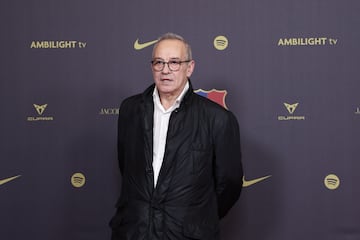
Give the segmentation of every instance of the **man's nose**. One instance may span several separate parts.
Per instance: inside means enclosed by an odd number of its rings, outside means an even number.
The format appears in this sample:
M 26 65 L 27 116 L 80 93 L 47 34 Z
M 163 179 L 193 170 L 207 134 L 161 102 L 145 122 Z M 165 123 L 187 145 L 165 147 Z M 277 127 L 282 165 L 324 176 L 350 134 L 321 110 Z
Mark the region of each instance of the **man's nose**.
M 170 73 L 171 71 L 169 67 L 169 63 L 164 63 L 164 66 L 162 70 L 163 73 Z

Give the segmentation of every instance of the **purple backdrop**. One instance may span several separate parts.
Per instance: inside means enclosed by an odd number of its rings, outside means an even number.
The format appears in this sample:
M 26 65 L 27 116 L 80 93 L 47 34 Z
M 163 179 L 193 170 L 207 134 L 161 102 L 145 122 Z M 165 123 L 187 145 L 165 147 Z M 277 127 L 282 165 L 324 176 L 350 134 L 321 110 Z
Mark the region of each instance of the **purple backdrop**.
M 358 186 L 360 127 L 359 60 L 360 26 L 360 3 L 356 1 L 315 0 L 309 1 L 280 0 L 270 1 L 227 1 L 213 0 L 153 1 L 35 0 L 31 1 L 3 0 L 0 4 L 0 107 L 1 111 L 0 138 L 0 207 L 1 217 L 0 238 L 7 240 L 34 239 L 41 240 L 87 240 L 110 239 L 108 223 L 115 210 L 114 205 L 119 192 L 120 180 L 116 157 L 116 125 L 118 110 L 121 100 L 130 95 L 143 91 L 152 81 L 149 63 L 153 46 L 144 47 L 144 43 L 152 41 L 165 32 L 174 32 L 183 36 L 191 43 L 196 66 L 192 81 L 195 89 L 226 91 L 225 103 L 228 108 L 235 113 L 240 122 L 245 175 L 244 188 L 240 199 L 222 223 L 223 240 L 301 240 L 305 239 L 348 240 L 360 239 L 360 191 Z M 262 177 L 268 177 L 250 186 L 250 181 Z

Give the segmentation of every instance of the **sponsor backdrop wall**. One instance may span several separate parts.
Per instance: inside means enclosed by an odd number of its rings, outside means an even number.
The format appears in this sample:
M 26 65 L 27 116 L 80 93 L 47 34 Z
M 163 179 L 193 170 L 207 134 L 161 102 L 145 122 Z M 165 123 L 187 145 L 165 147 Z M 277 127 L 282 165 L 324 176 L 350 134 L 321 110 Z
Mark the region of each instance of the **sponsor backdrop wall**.
M 125 97 L 143 91 L 152 81 L 150 63 L 153 40 L 165 32 L 175 32 L 185 37 L 192 45 L 196 67 L 192 81 L 199 94 L 207 96 L 235 113 L 240 123 L 245 176 L 241 198 L 221 224 L 222 240 L 287 240 L 291 239 L 354 240 L 360 239 L 359 145 L 360 141 L 360 69 L 359 65 L 360 49 L 360 3 L 356 1 L 315 0 L 309 1 L 279 0 L 230 1 L 210 0 L 151 1 L 39 0 L 1 0 L 0 5 L 0 110 L 1 114 L 0 135 L 0 240 L 36 239 L 41 240 L 89 240 L 110 239 L 108 223 L 115 210 L 114 205 L 119 193 L 120 181 L 116 156 L 116 127 L 119 105 Z

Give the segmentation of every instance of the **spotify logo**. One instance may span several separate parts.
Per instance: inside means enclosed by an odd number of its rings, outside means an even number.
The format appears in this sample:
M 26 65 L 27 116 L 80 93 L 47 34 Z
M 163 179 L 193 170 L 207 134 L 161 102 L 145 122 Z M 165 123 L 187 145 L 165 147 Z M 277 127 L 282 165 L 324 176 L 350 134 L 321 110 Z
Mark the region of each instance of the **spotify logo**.
M 86 181 L 86 180 L 85 176 L 81 173 L 74 173 L 71 178 L 71 183 L 74 187 L 79 188 L 84 186 Z
M 225 50 L 228 46 L 228 39 L 224 36 L 217 36 L 214 40 L 214 47 L 218 50 Z
M 327 188 L 331 190 L 334 190 L 338 188 L 340 184 L 340 179 L 334 174 L 330 174 L 326 176 L 324 180 L 324 183 Z

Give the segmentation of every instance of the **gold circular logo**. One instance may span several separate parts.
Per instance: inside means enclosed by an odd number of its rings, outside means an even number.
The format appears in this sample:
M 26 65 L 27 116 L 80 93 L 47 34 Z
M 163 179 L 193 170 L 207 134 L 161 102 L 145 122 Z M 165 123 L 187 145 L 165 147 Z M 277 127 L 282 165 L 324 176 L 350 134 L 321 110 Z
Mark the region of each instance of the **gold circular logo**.
M 228 39 L 224 36 L 217 36 L 214 40 L 214 47 L 218 50 L 225 50 L 228 46 Z
M 340 184 L 340 179 L 334 174 L 330 174 L 326 176 L 324 180 L 324 183 L 327 188 L 331 190 L 334 190 L 338 188 Z
M 84 186 L 86 181 L 86 180 L 85 176 L 81 173 L 74 173 L 71 178 L 71 183 L 74 187 L 79 188 Z

